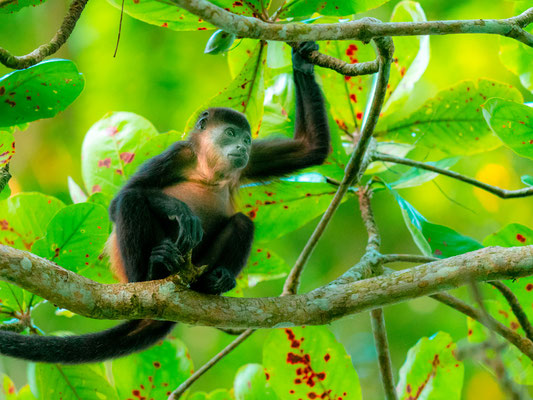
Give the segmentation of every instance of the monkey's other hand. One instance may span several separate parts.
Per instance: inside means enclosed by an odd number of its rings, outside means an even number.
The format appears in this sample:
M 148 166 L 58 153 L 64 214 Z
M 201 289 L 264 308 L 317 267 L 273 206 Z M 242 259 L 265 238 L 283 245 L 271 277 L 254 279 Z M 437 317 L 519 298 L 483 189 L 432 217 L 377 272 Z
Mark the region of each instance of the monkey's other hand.
M 292 52 L 293 69 L 299 71 L 305 74 L 312 75 L 314 72 L 314 65 L 305 60 L 301 55 L 306 55 L 310 53 L 319 49 L 319 47 L 317 43 L 313 41 L 308 41 L 300 43 L 300 44 L 297 50 L 293 48 Z
M 172 274 L 178 272 L 180 268 L 185 262 L 185 260 L 175 243 L 167 238 L 161 241 L 159 245 L 154 247 L 150 256 L 149 263 L 150 261 L 150 267 L 152 271 L 160 270 L 159 267 L 163 267 L 168 270 Z
M 187 253 L 199 244 L 203 236 L 203 231 L 200 219 L 192 213 L 181 213 L 183 214 L 169 216 L 169 218 L 177 221 L 179 225 L 179 230 L 178 237 L 175 244 L 182 255 Z
M 236 281 L 233 275 L 224 267 L 217 267 L 200 276 L 198 280 L 191 285 L 191 289 L 201 293 L 212 294 L 220 294 L 228 291 L 232 289 L 236 286 Z

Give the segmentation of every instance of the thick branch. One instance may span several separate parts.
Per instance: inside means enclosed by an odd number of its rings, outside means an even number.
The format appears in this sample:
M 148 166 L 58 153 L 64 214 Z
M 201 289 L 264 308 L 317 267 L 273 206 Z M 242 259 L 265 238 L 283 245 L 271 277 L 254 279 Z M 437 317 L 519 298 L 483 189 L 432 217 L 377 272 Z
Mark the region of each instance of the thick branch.
M 376 126 L 383 103 L 387 87 L 394 48 L 393 41 L 389 38 L 376 39 L 376 45 L 378 54 L 377 59 L 379 67 L 370 110 L 363 128 L 360 139 L 350 158 L 345 169 L 344 177 L 331 202 L 305 246 L 290 273 L 283 290 L 283 294 L 293 294 L 297 292 L 302 271 L 322 235 L 345 195 L 351 186 L 357 184 L 368 164 L 370 158 L 366 156 L 375 126 Z
M 513 198 L 525 197 L 533 195 L 533 187 L 529 187 L 516 190 L 508 190 L 487 184 L 466 176 L 460 174 L 456 172 L 441 168 L 421 162 L 384 154 L 380 153 L 373 153 L 373 161 L 391 162 L 393 163 L 406 165 L 430 171 L 450 177 L 477 187 L 504 199 Z
M 0 279 L 17 285 L 50 301 L 60 307 L 68 309 L 83 316 L 102 319 L 160 319 L 178 321 L 196 325 L 238 328 L 268 328 L 299 325 L 320 325 L 329 323 L 344 316 L 459 287 L 473 281 L 489 281 L 516 278 L 533 275 L 533 246 L 509 248 L 491 247 L 362 281 L 340 284 L 335 281 L 305 294 L 275 298 L 233 298 L 205 295 L 184 289 L 182 285 L 173 282 L 172 277 L 158 281 L 106 285 L 97 283 L 64 269 L 49 261 L 27 252 L 0 245 Z
M 19 69 L 27 68 L 38 63 L 47 57 L 58 51 L 60 47 L 64 44 L 71 34 L 88 0 L 74 0 L 71 4 L 69 10 L 64 19 L 60 27 L 52 39 L 47 43 L 40 46 L 32 52 L 22 56 L 14 56 L 7 50 L 0 47 L 0 62 L 8 68 Z
M 520 41 L 533 48 L 533 36 L 522 29 L 533 21 L 533 7 L 517 17 L 497 20 L 493 19 L 459 20 L 419 22 L 392 22 L 384 23 L 369 19 L 364 19 L 342 23 L 328 24 L 302 24 L 298 23 L 280 24 L 268 23 L 254 18 L 236 15 L 210 3 L 205 0 L 170 0 L 174 4 L 198 16 L 217 27 L 241 37 L 269 40 L 286 41 L 331 40 L 359 40 L 367 42 L 374 38 L 392 36 L 435 35 L 460 34 L 495 34 L 510 37 Z M 169 0 L 158 0 L 167 3 Z

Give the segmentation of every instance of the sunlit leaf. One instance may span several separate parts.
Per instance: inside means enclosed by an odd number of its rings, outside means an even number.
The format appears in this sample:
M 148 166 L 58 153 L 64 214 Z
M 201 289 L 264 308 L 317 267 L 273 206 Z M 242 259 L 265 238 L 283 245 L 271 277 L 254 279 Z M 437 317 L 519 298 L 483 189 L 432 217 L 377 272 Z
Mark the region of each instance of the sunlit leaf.
M 33 395 L 29 386 L 30 385 L 25 385 L 27 386 L 22 387 L 18 393 L 16 399 L 19 400 L 37 400 L 34 395 Z
M 309 17 L 315 13 L 318 13 L 322 15 L 343 16 L 359 13 L 378 7 L 390 0 L 307 0 L 302 1 L 293 1 L 287 2 L 287 6 L 284 7 L 284 11 L 280 14 L 280 18 Z
M 281 399 L 318 399 L 323 398 L 356 400 L 361 398 L 361 390 L 358 377 L 350 358 L 341 344 L 337 342 L 333 334 L 325 327 L 308 326 L 273 330 L 265 342 L 263 349 L 263 364 L 266 370 L 268 382 Z
M 287 276 L 290 271 L 290 266 L 278 255 L 272 251 L 263 247 L 254 246 L 251 251 L 246 270 L 248 278 L 248 284 L 250 287 L 254 286 L 259 282 L 278 279 Z
M 483 114 L 487 122 L 493 131 L 503 142 L 507 146 L 520 156 L 533 159 L 533 108 L 510 101 L 506 101 L 498 98 L 488 99 L 483 108 Z
M 89 194 L 100 192 L 110 195 L 114 195 L 129 177 L 125 169 L 127 165 L 133 162 L 142 146 L 152 138 L 158 135 L 156 128 L 147 120 L 135 114 L 127 112 L 115 112 L 107 114 L 90 128 L 85 137 L 82 148 L 82 174 L 86 189 Z
M 456 346 L 449 334 L 443 332 L 439 332 L 430 338 L 424 337 L 420 339 L 416 345 L 409 350 L 406 360 L 400 370 L 397 392 L 400 400 L 417 399 L 448 400 L 461 399 L 461 394 L 464 376 L 464 367 L 462 362 L 457 360 L 454 353 Z
M 391 190 L 396 200 L 400 206 L 404 220 L 415 242 L 424 255 L 445 258 L 462 254 L 482 248 L 483 246 L 473 239 L 462 235 L 448 227 L 431 223 L 424 217 L 410 204 L 398 194 L 395 190 Z
M 238 369 L 233 385 L 235 397 L 236 400 L 278 400 L 278 398 L 267 380 L 264 367 L 259 364 L 247 364 Z
M 84 86 L 84 79 L 72 61 L 58 59 L 45 61 L 23 70 L 14 71 L 0 78 L 0 126 L 10 126 L 45 118 L 51 118 L 68 107 L 80 94 Z
M 177 386 L 190 376 L 193 370 L 193 365 L 185 345 L 177 339 L 165 340 L 143 352 L 112 360 L 112 373 L 120 399 L 139 398 L 144 397 L 148 399 L 166 399 Z
M 455 155 L 466 155 L 489 151 L 500 146 L 501 142 L 491 131 L 484 120 L 481 105 L 490 97 L 500 97 L 521 102 L 522 96 L 518 90 L 507 85 L 487 80 L 481 79 L 476 82 L 470 81 L 465 81 L 438 93 L 436 97 L 429 100 L 419 109 L 403 120 L 392 122 L 386 118 L 380 119 L 376 132 L 377 136 L 384 140 L 412 144 L 432 149 L 437 149 L 445 153 Z
M 109 227 L 109 221 L 106 208 L 93 203 L 81 203 L 68 206 L 60 210 L 48 224 L 45 237 L 37 241 L 31 249 L 34 253 L 88 278 L 98 281 L 112 282 L 111 274 L 108 268 L 103 268 L 97 265 L 103 251 L 104 245 L 108 237 Z
M 264 66 L 266 62 L 266 47 L 264 43 L 258 41 L 250 57 L 236 78 L 231 82 L 229 86 L 216 96 L 200 107 L 191 117 L 188 121 L 185 131 L 189 132 L 193 127 L 197 117 L 200 112 L 210 107 L 228 107 L 244 113 L 250 123 L 253 137 L 257 137 L 261 123 L 263 112 L 264 86 Z
M 256 242 L 270 240 L 284 235 L 299 228 L 324 212 L 328 206 L 336 190 L 334 186 L 324 183 L 286 182 L 282 181 L 266 185 L 260 184 L 243 187 L 239 192 L 239 208 L 256 223 L 255 238 Z
M 34 378 L 29 380 L 34 383 L 33 392 L 38 394 L 39 400 L 55 400 L 59 399 L 66 400 L 99 400 L 103 399 L 110 400 L 116 400 L 118 399 L 115 391 L 106 379 L 103 364 L 86 365 L 34 364 L 30 374 Z

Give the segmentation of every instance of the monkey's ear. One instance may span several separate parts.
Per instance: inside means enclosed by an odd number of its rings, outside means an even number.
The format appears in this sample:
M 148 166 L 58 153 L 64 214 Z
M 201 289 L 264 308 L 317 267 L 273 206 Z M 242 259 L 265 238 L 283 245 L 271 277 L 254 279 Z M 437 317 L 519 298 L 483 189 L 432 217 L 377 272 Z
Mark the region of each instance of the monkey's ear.
M 201 113 L 196 124 L 196 129 L 203 130 L 204 130 L 207 124 L 207 120 L 209 115 L 209 111 L 205 111 Z

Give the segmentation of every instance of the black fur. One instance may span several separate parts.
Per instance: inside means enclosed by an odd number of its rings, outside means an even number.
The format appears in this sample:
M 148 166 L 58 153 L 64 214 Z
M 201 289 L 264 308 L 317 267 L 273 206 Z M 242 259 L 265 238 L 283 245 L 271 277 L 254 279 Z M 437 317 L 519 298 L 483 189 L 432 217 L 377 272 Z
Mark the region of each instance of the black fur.
M 187 204 L 162 192 L 162 188 L 182 182 L 186 179 L 186 169 L 194 163 L 198 136 L 210 126 L 218 124 L 232 124 L 250 132 L 250 126 L 243 114 L 226 108 L 212 108 L 201 113 L 188 142 L 176 142 L 166 151 L 144 163 L 113 200 L 109 210 L 111 220 L 115 223 L 118 244 L 128 280 L 134 282 L 163 278 L 178 271 L 185 255 L 192 248 L 194 265 L 208 265 L 208 269 L 191 288 L 201 293 L 220 294 L 235 287 L 235 279 L 246 264 L 252 244 L 254 228 L 253 222 L 241 212 L 223 220 L 212 221 L 207 232 L 203 232 L 200 221 Z M 294 76 L 296 91 L 296 114 L 294 139 L 257 140 L 253 143 L 248 165 L 241 173 L 241 179 L 258 180 L 279 177 L 310 166 L 323 163 L 329 152 L 330 140 L 328 123 L 322 93 L 314 77 L 313 66 L 305 61 L 298 53 L 293 51 Z M 64 337 L 25 336 L 0 331 L 0 353 L 6 355 L 39 362 L 70 363 L 96 362 L 142 350 L 162 339 L 171 331 L 175 323 L 168 321 L 137 320 L 126 322 L 105 331 L 83 335 Z M 301 45 L 301 51 L 308 52 L 317 48 L 313 42 Z

